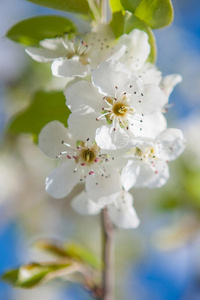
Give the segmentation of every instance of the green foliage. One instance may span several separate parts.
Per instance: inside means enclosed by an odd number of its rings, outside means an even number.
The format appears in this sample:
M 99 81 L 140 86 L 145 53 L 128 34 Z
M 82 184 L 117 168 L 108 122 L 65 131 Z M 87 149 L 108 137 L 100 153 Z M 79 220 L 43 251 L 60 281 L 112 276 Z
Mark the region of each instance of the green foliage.
M 3 280 L 8 282 L 16 287 L 27 288 L 31 288 L 36 286 L 42 282 L 46 282 L 55 277 L 55 272 L 61 270 L 66 269 L 66 273 L 67 273 L 67 269 L 73 265 L 69 263 L 61 263 L 63 264 L 55 263 L 33 263 L 26 265 L 22 266 L 18 269 L 12 270 L 5 273 L 2 277 Z M 56 277 L 60 277 L 58 272 Z
M 123 9 L 123 7 L 120 0 L 109 0 L 110 7 L 113 13 L 118 11 L 122 11 Z
M 59 10 L 76 13 L 85 14 L 87 15 L 90 11 L 89 6 L 87 0 L 27 0 L 27 1 L 43 6 Z
M 4 275 L 3 273 L 3 277 L 2 275 L 1 279 L 8 282 L 13 285 L 15 285 L 17 281 L 19 272 L 19 269 L 14 269 L 12 270 L 7 271 Z
M 157 54 L 155 38 L 152 29 L 159 28 L 169 25 L 173 19 L 173 8 L 170 0 L 121 0 L 121 5 L 118 1 L 110 0 L 110 5 L 113 12 L 112 21 L 111 19 L 110 25 L 117 39 L 120 36 L 124 33 L 128 33 L 136 28 L 146 32 L 149 37 L 149 43 L 151 47 L 151 51 L 149 56 L 148 61 L 154 63 L 156 59 L 156 52 Z
M 142 0 L 120 0 L 122 5 L 124 9 L 129 11 L 133 13 L 134 13 L 136 8 L 137 8 L 141 1 Z
M 170 0 L 121 0 L 121 2 L 125 10 L 127 10 L 134 14 L 136 17 L 143 21 L 151 27 L 152 29 L 159 28 L 169 25 L 173 20 L 173 9 L 172 4 Z
M 117 11 L 113 13 L 113 17 L 110 23 L 110 25 L 113 31 L 116 38 L 120 37 L 124 32 L 124 16 L 122 12 L 123 11 Z M 120 23 L 120 27 L 119 25 Z
M 35 247 L 39 249 L 49 253 L 50 254 L 57 256 L 55 257 L 66 258 L 67 256 L 67 255 L 66 251 L 61 244 L 56 243 L 51 241 L 45 240 L 40 240 L 34 244 Z
M 113 13 L 113 17 L 110 23 L 110 25 L 114 33 L 116 38 L 120 37 L 123 33 L 129 33 L 134 29 L 138 29 L 144 31 L 148 34 L 149 38 L 149 43 L 151 47 L 151 51 L 149 56 L 148 61 L 154 63 L 156 59 L 156 56 L 157 52 L 155 38 L 153 33 L 150 27 L 144 22 L 136 17 L 132 14 L 128 12 L 127 11 L 124 15 L 122 11 L 118 11 Z
M 59 16 L 40 16 L 24 20 L 16 24 L 11 28 L 9 30 L 6 35 L 9 39 L 23 44 L 28 45 L 38 44 L 41 40 L 50 38 L 54 38 L 59 35 L 63 35 L 65 33 L 69 33 L 76 32 L 76 28 L 72 21 L 66 18 Z
M 68 256 L 88 265 L 96 269 L 99 269 L 100 265 L 100 263 L 97 259 L 95 255 L 88 250 L 79 245 L 78 245 L 74 243 L 68 243 L 64 245 L 64 247 Z
M 154 35 L 151 29 L 146 23 L 139 19 L 135 16 L 127 13 L 125 16 L 124 28 L 124 32 L 127 33 L 131 32 L 134 28 L 144 31 L 148 34 L 149 38 L 149 40 L 148 40 L 151 47 L 151 51 L 149 56 L 148 61 L 154 63 L 156 59 L 157 50 L 156 47 L 156 43 Z
M 16 287 L 25 288 L 31 288 L 47 282 L 53 279 L 59 278 L 65 276 L 72 275 L 82 275 L 88 285 L 90 281 L 91 287 L 96 284 L 94 276 L 100 268 L 100 263 L 94 255 L 89 251 L 81 246 L 74 243 L 60 244 L 47 240 L 41 240 L 34 244 L 37 248 L 55 256 L 56 256 L 57 260 L 52 262 L 44 263 L 32 263 L 25 265 L 20 266 L 18 269 L 10 270 L 3 274 L 2 280 L 6 281 Z M 80 281 L 80 277 L 77 277 L 76 281 Z
M 36 247 L 42 250 L 61 258 L 69 259 L 71 261 L 76 261 L 80 263 L 83 263 L 92 267 L 99 270 L 100 264 L 95 255 L 88 250 L 79 245 L 75 243 L 69 243 L 62 245 L 54 242 L 46 240 L 41 240 L 35 244 Z
M 67 120 L 71 111 L 68 108 L 65 103 L 65 98 L 62 92 L 58 91 L 51 92 L 39 91 L 34 95 L 32 103 L 23 111 L 14 116 L 11 121 L 8 127 L 8 132 L 16 134 L 27 133 L 34 135 L 34 140 L 37 141 L 38 135 L 43 127 L 48 123 L 54 120 L 57 120 L 64 124 L 67 128 Z

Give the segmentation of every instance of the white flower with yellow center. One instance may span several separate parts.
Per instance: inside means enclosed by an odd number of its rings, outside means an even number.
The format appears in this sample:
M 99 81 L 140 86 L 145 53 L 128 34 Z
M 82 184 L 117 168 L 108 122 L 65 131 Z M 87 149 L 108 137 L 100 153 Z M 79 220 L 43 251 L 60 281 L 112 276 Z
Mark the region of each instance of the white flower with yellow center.
M 177 158 L 183 151 L 185 147 L 185 141 L 182 133 L 179 129 L 169 128 L 161 133 L 152 141 L 141 142 L 141 144 L 136 147 L 133 147 L 130 151 L 126 153 L 126 156 L 129 157 L 129 161 L 122 171 L 122 182 L 125 190 L 129 190 L 132 187 L 144 187 L 155 188 L 163 186 L 169 178 L 169 173 L 168 162 Z
M 125 66 L 117 61 L 113 60 L 112 61 L 101 63 L 98 68 L 94 69 L 92 77 L 92 83 L 84 81 L 80 81 L 74 84 L 65 90 L 65 95 L 69 106 L 72 112 L 68 120 L 68 124 L 70 129 L 74 135 L 92 136 L 96 135 L 95 139 L 99 147 L 103 149 L 118 149 L 127 146 L 129 139 L 138 138 L 155 138 L 155 136 L 166 128 L 166 121 L 161 111 L 165 102 L 165 95 L 158 85 L 145 85 L 141 79 L 136 77 L 129 72 Z
M 83 77 L 90 73 L 91 68 L 96 67 L 100 62 L 105 61 L 113 58 L 117 59 L 122 56 L 126 49 L 124 45 L 119 44 L 115 45 L 116 44 L 114 36 L 109 26 L 107 25 L 100 25 L 92 30 L 93 31 L 85 35 L 65 35 L 58 37 L 54 39 L 47 39 L 40 42 L 40 48 L 32 47 L 26 48 L 26 52 L 35 60 L 39 62 L 53 62 L 51 67 L 53 76 L 64 77 L 71 77 L 76 76 Z
M 54 121 L 47 124 L 42 130 L 39 135 L 39 147 L 41 151 L 51 159 L 58 159 L 61 165 L 50 173 L 46 180 L 45 187 L 47 192 L 54 198 L 61 198 L 67 196 L 78 182 L 85 182 L 85 187 L 88 197 L 96 199 L 121 191 L 121 182 L 119 172 L 108 162 L 114 159 L 100 150 L 100 148 L 94 143 L 88 139 L 86 141 L 74 140 L 68 130 L 64 126 L 64 125 L 57 121 Z

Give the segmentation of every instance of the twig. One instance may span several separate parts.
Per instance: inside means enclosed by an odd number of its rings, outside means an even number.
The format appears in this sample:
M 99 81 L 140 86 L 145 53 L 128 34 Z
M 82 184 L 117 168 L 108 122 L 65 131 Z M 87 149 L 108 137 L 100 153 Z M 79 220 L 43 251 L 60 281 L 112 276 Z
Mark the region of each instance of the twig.
M 104 208 L 102 212 L 102 223 L 103 239 L 102 243 L 103 243 L 102 247 L 103 251 L 102 250 L 103 260 L 103 267 L 104 267 L 102 276 L 103 292 L 103 296 L 102 300 L 114 300 L 114 248 L 114 229 L 112 224 L 109 218 L 106 208 Z

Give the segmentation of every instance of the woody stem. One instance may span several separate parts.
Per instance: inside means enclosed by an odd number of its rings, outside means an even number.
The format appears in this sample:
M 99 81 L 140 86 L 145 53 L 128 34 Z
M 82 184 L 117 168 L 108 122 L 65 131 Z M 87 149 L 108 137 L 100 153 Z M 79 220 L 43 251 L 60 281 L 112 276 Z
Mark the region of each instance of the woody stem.
M 103 295 L 102 300 L 114 300 L 114 229 L 111 220 L 110 220 L 107 212 L 107 208 L 104 208 L 102 212 L 102 224 L 103 242 L 102 240 L 103 246 L 102 244 L 103 268 L 102 280 L 103 288 Z

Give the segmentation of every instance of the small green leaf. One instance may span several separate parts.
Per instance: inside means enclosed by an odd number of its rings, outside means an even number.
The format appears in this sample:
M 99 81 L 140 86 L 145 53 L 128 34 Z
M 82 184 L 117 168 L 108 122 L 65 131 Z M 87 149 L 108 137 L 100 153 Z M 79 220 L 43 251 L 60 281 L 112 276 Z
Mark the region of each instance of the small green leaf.
M 116 11 L 118 12 L 114 12 L 113 14 L 112 21 L 111 19 L 110 25 L 116 38 L 117 38 L 123 34 L 124 32 L 124 16 L 122 12 L 123 11 Z
M 41 264 L 35 263 L 34 263 L 20 267 L 18 275 L 18 278 L 16 282 L 16 286 L 22 287 L 25 288 L 31 288 L 39 284 L 44 278 L 51 270 L 50 268 L 39 265 Z
M 59 10 L 76 13 L 84 14 L 88 14 L 90 11 L 89 6 L 87 0 L 27 0 L 27 1 L 43 6 Z
M 23 44 L 28 45 L 38 44 L 41 40 L 49 38 L 54 38 L 58 35 L 62 35 L 65 33 L 69 33 L 76 32 L 76 28 L 72 21 L 66 18 L 59 16 L 40 16 L 24 20 L 16 24 L 7 32 L 6 36 L 12 40 Z
M 120 0 L 122 5 L 124 9 L 129 11 L 133 13 L 135 12 L 135 10 L 139 4 L 140 4 L 141 0 Z
M 35 243 L 35 247 L 39 249 L 47 252 L 56 256 L 66 258 L 67 256 L 67 254 L 65 250 L 62 245 L 60 245 L 57 243 L 46 240 L 41 240 Z
M 100 263 L 94 254 L 92 253 L 88 250 L 74 243 L 68 243 L 64 245 L 64 248 L 68 257 L 70 257 L 80 262 L 83 262 L 90 265 L 91 266 L 96 269 L 99 269 L 100 267 Z
M 120 0 L 109 0 L 110 6 L 113 13 L 119 11 L 123 11 L 124 9 L 122 5 Z
M 141 0 L 139 4 L 135 10 L 131 10 L 129 11 L 134 12 L 135 16 L 142 20 L 149 25 L 152 29 L 159 28 L 169 25 L 173 20 L 173 8 L 172 4 L 170 0 Z
M 12 269 L 14 270 L 10 270 L 3 274 L 1 278 L 3 280 L 10 283 L 10 284 L 15 285 L 16 282 L 18 278 L 19 269 Z
M 8 132 L 16 134 L 27 133 L 34 135 L 36 141 L 37 141 L 38 135 L 43 127 L 48 123 L 54 120 L 57 120 L 64 124 L 67 128 L 67 120 L 71 111 L 68 108 L 65 103 L 65 98 L 62 92 L 58 91 L 51 92 L 39 91 L 35 95 L 31 104 L 23 111 L 14 116 L 10 122 L 8 128 Z
M 149 62 L 154 63 L 156 60 L 156 56 L 157 52 L 155 38 L 153 33 L 150 27 L 141 20 L 136 17 L 132 14 L 128 13 L 126 13 L 125 17 L 124 28 L 124 32 L 127 33 L 131 32 L 134 28 L 144 31 L 148 34 L 149 38 L 149 40 L 148 40 L 151 47 L 151 51 L 148 60 Z
M 68 243 L 63 245 L 56 242 L 45 240 L 41 240 L 37 242 L 36 241 L 35 245 L 37 248 L 45 251 L 56 256 L 68 259 L 73 262 L 74 261 L 85 263 L 93 267 L 94 268 L 99 269 L 100 265 L 100 263 L 97 259 L 95 255 L 88 250 L 75 243 Z
M 9 271 L 5 273 L 2 277 L 2 279 L 15 286 L 16 287 L 26 288 L 30 288 L 34 287 L 38 285 L 44 281 L 46 282 L 50 280 L 55 277 L 55 278 L 59 277 L 59 273 L 56 273 L 54 277 L 54 272 L 58 271 L 62 269 L 66 269 L 66 275 L 68 271 L 67 269 L 73 265 L 70 263 L 43 263 L 45 264 L 37 263 L 32 263 L 30 264 L 21 266 L 19 269 Z M 48 277 L 47 276 L 47 275 L 52 275 Z M 73 268 L 71 271 L 73 272 Z M 74 272 L 76 271 L 74 268 Z

